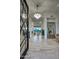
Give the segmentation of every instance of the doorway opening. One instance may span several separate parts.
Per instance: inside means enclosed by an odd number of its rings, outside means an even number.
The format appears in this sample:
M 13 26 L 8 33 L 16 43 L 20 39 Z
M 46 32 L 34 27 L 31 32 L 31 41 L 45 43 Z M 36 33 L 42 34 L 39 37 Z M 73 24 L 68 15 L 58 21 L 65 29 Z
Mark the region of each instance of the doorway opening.
M 48 39 L 54 39 L 55 38 L 56 30 L 56 22 L 49 22 L 48 21 L 47 26 L 48 32 L 47 30 L 48 34 L 47 35 Z

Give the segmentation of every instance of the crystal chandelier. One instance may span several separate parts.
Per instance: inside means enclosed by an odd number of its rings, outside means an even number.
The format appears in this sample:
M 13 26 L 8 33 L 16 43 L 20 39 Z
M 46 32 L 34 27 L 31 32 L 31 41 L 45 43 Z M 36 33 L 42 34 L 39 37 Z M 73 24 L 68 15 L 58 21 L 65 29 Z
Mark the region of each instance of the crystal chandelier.
M 41 5 L 39 3 L 36 5 L 37 11 L 34 15 L 35 18 L 37 19 L 41 18 L 42 15 L 39 13 L 38 12 L 38 7 Z
M 41 14 L 37 13 L 35 13 L 34 16 L 37 20 L 38 19 L 41 17 Z
M 27 19 L 27 14 L 23 13 L 22 16 L 22 18 Z

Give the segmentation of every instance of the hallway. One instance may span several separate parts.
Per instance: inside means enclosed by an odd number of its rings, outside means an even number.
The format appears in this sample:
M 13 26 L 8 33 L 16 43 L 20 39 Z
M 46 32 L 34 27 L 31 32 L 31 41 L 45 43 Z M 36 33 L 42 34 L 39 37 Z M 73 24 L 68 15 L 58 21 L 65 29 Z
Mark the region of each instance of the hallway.
M 20 59 L 59 59 L 59 43 L 58 44 L 57 40 L 59 41 L 59 37 L 58 39 L 59 35 L 59 8 L 58 6 L 59 0 L 21 0 L 21 9 L 20 14 L 21 12 L 20 23 L 21 23 L 20 26 Z M 57 36 L 58 33 L 58 38 Z
M 48 40 L 40 39 L 41 38 L 34 40 L 34 39 L 30 39 L 30 45 L 29 52 L 28 50 L 26 57 L 25 55 L 25 59 L 58 59 L 59 57 L 58 53 L 59 55 L 59 49 L 58 44 L 55 39 L 46 39 Z M 37 36 L 33 37 L 35 38 Z

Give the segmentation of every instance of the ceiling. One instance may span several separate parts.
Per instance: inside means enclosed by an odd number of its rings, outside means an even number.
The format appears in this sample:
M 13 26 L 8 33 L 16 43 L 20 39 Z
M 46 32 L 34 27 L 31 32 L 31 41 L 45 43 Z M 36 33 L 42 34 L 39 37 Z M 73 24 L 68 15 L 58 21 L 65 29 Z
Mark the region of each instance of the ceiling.
M 59 3 L 59 0 L 26 0 L 29 7 L 29 14 L 32 18 L 33 16 L 37 11 L 41 14 L 42 14 L 43 17 L 58 17 L 59 15 L 59 5 L 58 7 Z M 39 5 L 38 10 L 37 9 L 36 5 Z

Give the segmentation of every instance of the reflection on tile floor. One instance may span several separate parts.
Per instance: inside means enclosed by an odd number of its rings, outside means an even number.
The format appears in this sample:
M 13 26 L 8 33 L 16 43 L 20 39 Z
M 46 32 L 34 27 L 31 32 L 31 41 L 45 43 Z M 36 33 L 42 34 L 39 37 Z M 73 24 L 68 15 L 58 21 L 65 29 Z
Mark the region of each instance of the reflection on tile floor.
M 25 59 L 59 59 L 59 46 L 57 42 L 56 43 L 55 39 L 50 39 L 44 40 L 46 39 L 39 39 L 41 38 L 37 39 L 37 37 L 34 41 L 34 39 L 30 39 L 30 48 L 26 56 L 25 55 Z M 35 38 L 35 37 L 34 36 L 34 38 Z

